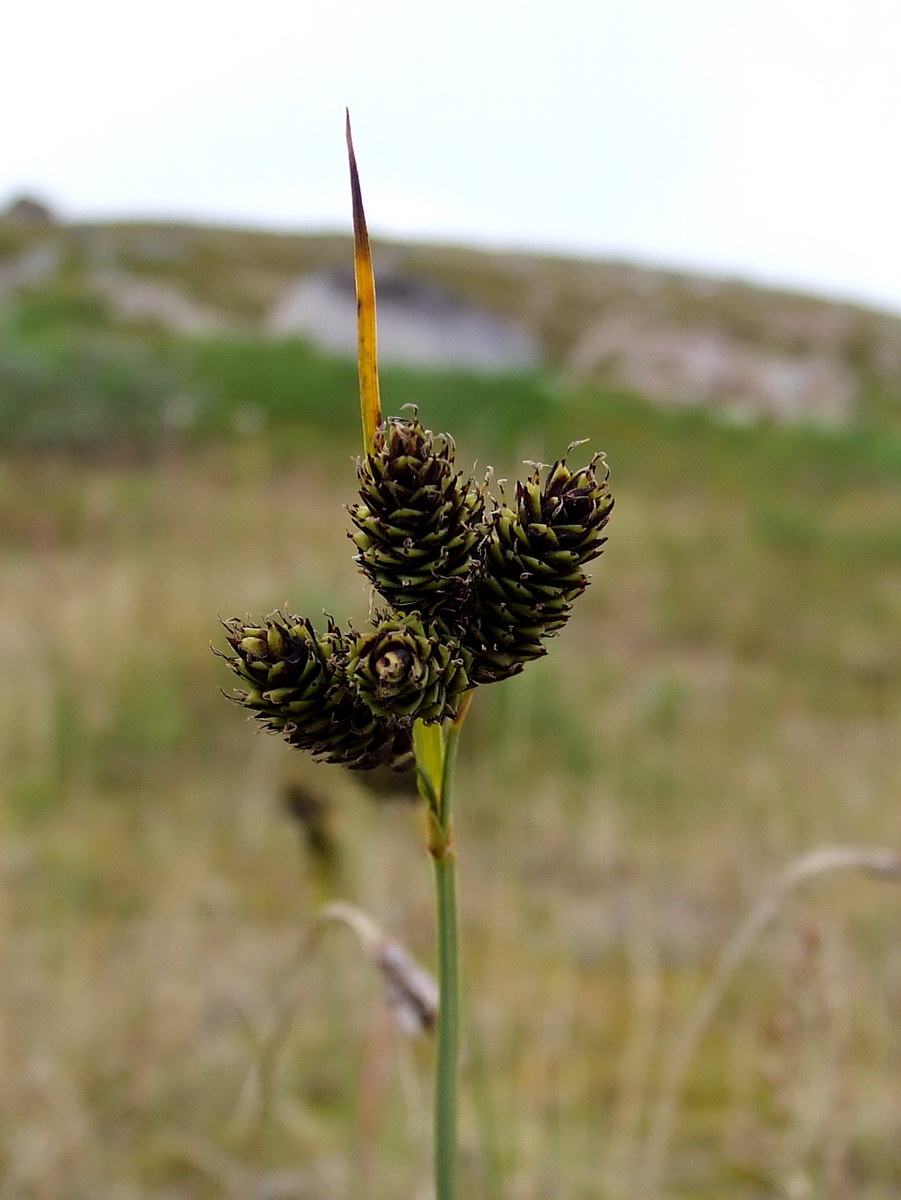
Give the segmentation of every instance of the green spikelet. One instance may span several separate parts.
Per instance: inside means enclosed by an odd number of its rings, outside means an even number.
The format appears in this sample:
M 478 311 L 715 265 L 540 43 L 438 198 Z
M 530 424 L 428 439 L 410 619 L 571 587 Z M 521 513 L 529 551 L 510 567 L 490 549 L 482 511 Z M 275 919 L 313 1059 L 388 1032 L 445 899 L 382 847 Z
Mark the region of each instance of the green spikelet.
M 361 502 L 351 507 L 350 514 L 356 530 L 350 535 L 358 551 L 354 559 L 381 596 L 398 612 L 417 613 L 425 621 L 442 620 L 450 629 L 459 624 L 471 598 L 474 575 L 479 559 L 478 550 L 484 537 L 484 489 L 454 469 L 455 445 L 450 436 L 426 431 L 415 414 L 412 418 L 389 418 L 377 431 L 372 452 L 363 459 L 358 468 Z
M 495 511 L 486 545 L 473 625 L 464 642 L 473 652 L 472 682 L 492 683 L 518 673 L 526 662 L 547 653 L 542 641 L 556 633 L 567 621 L 574 599 L 584 591 L 589 581 L 581 568 L 601 553 L 605 538 L 602 534 L 614 502 L 607 490 L 608 470 L 599 453 L 582 470 L 570 471 L 565 456 L 551 467 L 543 484 L 538 465 L 526 481 L 516 484 L 516 508 L 501 503 Z
M 456 643 L 440 640 L 430 635 L 414 615 L 383 614 L 378 619 L 373 630 L 357 637 L 352 645 L 346 667 L 348 679 L 360 698 L 377 716 L 396 719 L 399 723 L 408 725 L 415 719 L 431 723 L 455 716 L 464 694 L 470 685 L 466 668 L 467 657 Z
M 386 763 L 401 771 L 414 763 L 409 731 L 373 713 L 349 686 L 343 669 L 350 649 L 348 638 L 331 621 L 325 634 L 318 634 L 308 620 L 277 612 L 256 624 L 233 619 L 223 622 L 233 654 L 225 656 L 231 668 L 247 687 L 236 691 L 232 699 L 251 710 L 266 729 L 281 733 L 290 744 L 328 762 L 340 763 L 353 769 L 369 769 Z

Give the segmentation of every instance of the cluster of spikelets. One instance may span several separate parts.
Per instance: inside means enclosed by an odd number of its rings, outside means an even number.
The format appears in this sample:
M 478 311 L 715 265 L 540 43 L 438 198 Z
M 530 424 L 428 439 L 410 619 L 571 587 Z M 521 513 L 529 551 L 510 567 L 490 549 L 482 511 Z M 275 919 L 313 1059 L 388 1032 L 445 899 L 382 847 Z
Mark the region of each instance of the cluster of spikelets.
M 602 456 L 596 454 L 583 469 L 571 470 L 565 457 L 543 472 L 537 464 L 526 480 L 516 484 L 514 498 L 486 503 L 487 484 L 477 484 L 456 469 L 454 444 L 450 436 L 428 432 L 416 417 L 388 419 L 377 431 L 372 450 L 359 464 L 360 501 L 350 508 L 356 562 L 388 607 L 376 611 L 368 631 L 342 630 L 329 619 L 325 632 L 317 632 L 308 620 L 277 611 L 260 622 L 225 621 L 231 653 L 225 658 L 244 686 L 232 696 L 267 727 L 318 758 L 360 770 L 386 764 L 401 770 L 413 764 L 412 727 L 414 721 L 439 722 L 455 716 L 467 690 L 516 675 L 525 663 L 546 653 L 544 642 L 567 622 L 573 601 L 589 584 L 583 567 L 601 553 L 612 503 Z

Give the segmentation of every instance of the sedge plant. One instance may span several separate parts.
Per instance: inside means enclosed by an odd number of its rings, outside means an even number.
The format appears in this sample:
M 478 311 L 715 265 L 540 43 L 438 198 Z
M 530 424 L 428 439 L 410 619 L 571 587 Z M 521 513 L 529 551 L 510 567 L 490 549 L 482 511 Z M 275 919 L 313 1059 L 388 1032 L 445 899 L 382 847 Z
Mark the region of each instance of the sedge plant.
M 398 771 L 415 769 L 427 814 L 427 849 L 432 861 L 435 887 L 439 997 L 434 1098 L 435 1200 L 457 1200 L 457 1108 L 459 989 L 453 787 L 456 747 L 476 688 L 510 678 L 547 651 L 546 642 L 560 631 L 589 581 L 584 566 L 601 554 L 612 502 L 603 454 L 597 452 L 578 470 L 568 464 L 576 443 L 551 467 L 535 464 L 510 496 L 491 497 L 487 480 L 479 483 L 456 468 L 454 439 L 425 429 L 417 412 L 383 418 L 378 377 L 375 291 L 372 259 L 348 117 L 347 136 L 354 220 L 354 259 L 358 314 L 358 355 L 363 451 L 357 466 L 359 497 L 350 508 L 354 559 L 380 599 L 367 628 L 341 627 L 331 618 L 318 630 L 309 619 L 281 610 L 258 620 L 233 618 L 224 622 L 230 651 L 224 656 L 241 683 L 231 698 L 293 746 L 321 760 L 364 771 L 386 764 Z

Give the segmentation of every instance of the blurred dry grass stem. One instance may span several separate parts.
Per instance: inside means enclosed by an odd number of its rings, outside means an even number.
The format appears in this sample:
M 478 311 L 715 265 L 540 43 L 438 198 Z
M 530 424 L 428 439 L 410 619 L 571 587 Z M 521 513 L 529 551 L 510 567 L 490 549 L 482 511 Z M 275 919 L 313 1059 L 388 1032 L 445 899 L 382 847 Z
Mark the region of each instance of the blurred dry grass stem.
M 357 907 L 341 901 L 331 903 L 318 915 L 317 928 L 329 923 L 343 924 L 355 933 L 368 958 L 383 978 L 387 1003 L 401 1032 L 410 1037 L 433 1032 L 438 1008 L 438 988 L 433 976 L 414 961 L 411 955 L 400 942 L 387 936 L 384 930 L 367 914 Z
M 358 907 L 343 901 L 335 901 L 326 905 L 318 914 L 301 943 L 294 963 L 286 973 L 277 993 L 267 1032 L 253 1036 L 257 1047 L 236 1108 L 236 1127 L 249 1144 L 258 1142 L 265 1121 L 271 1110 L 275 1075 L 301 1001 L 310 961 L 328 927 L 334 925 L 343 926 L 355 935 L 367 960 L 381 975 L 384 988 L 383 997 L 396 1029 L 408 1039 L 434 1032 L 438 1008 L 438 988 L 433 976 L 417 963 L 401 943 L 387 935 L 371 916 Z
M 666 1159 L 673 1136 L 676 1117 L 689 1065 L 730 983 L 757 940 L 779 913 L 786 900 L 794 890 L 815 877 L 828 873 L 854 871 L 892 882 L 901 882 L 901 855 L 881 847 L 831 846 L 814 850 L 792 861 L 752 910 L 718 956 L 711 976 L 674 1041 L 657 1101 L 654 1107 L 642 1159 L 637 1196 L 651 1199 L 662 1194 Z

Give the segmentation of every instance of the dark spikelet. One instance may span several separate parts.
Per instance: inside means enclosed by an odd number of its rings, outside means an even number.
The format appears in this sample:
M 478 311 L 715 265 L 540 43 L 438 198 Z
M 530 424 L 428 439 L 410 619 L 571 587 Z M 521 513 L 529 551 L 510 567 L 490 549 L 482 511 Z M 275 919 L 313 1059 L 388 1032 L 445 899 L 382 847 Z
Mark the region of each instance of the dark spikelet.
M 372 631 L 357 636 L 351 646 L 346 668 L 348 680 L 360 698 L 376 716 L 393 719 L 403 726 L 417 719 L 430 723 L 455 716 L 465 693 L 470 686 L 467 670 L 468 657 L 456 643 L 431 635 L 415 615 L 385 613 L 378 617 Z
M 349 650 L 349 639 L 330 621 L 326 633 L 318 634 L 308 620 L 276 611 L 257 624 L 234 618 L 223 622 L 232 654 L 223 656 L 245 686 L 232 695 L 233 700 L 251 710 L 264 727 L 280 734 L 292 745 L 328 762 L 340 763 L 352 769 L 368 769 L 387 764 L 400 771 L 413 765 L 411 733 L 394 720 L 376 716 L 349 685 L 344 670 Z
M 582 470 L 570 471 L 565 457 L 550 467 L 543 483 L 538 465 L 525 482 L 517 483 L 515 508 L 501 502 L 493 515 L 476 596 L 474 619 L 463 643 L 472 653 L 471 680 L 477 684 L 498 681 L 518 673 L 525 663 L 546 653 L 543 641 L 558 632 L 568 619 L 573 601 L 589 584 L 582 567 L 601 553 L 605 538 L 602 534 L 614 502 L 607 489 L 608 471 L 599 453 Z
M 455 470 L 455 444 L 448 435 L 430 433 L 415 415 L 410 418 L 389 418 L 377 431 L 372 452 L 359 463 L 360 502 L 349 509 L 355 531 L 349 534 L 357 548 L 356 562 L 378 592 L 397 613 L 417 613 L 426 622 L 439 620 L 449 628 L 459 625 L 470 603 L 484 535 L 484 489 Z

